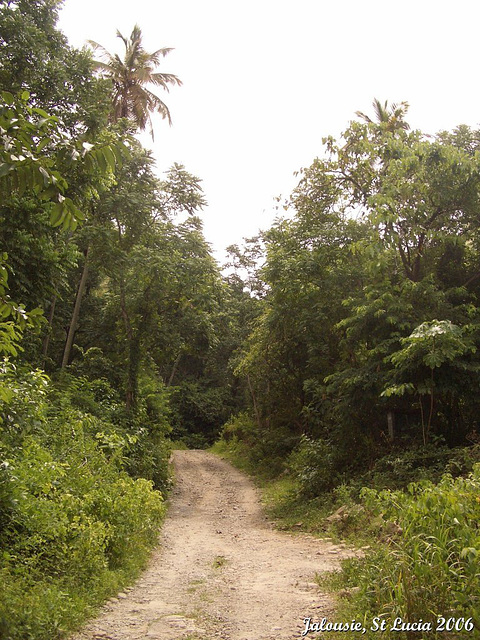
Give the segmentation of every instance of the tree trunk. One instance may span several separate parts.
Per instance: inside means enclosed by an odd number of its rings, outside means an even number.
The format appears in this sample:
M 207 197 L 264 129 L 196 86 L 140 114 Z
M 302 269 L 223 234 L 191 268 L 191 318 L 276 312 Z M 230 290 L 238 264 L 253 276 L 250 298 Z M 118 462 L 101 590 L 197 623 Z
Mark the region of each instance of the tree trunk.
M 257 422 L 259 429 L 262 429 L 262 425 L 258 408 L 256 400 L 256 398 L 251 382 L 250 377 L 247 373 L 247 381 L 251 396 L 255 414 Z
M 85 259 L 84 266 L 77 293 L 73 313 L 68 332 L 61 367 L 64 368 L 68 365 L 70 358 L 71 350 L 73 345 L 74 337 L 78 324 L 80 313 L 82 299 L 88 276 L 89 267 L 88 260 L 90 250 L 90 246 L 88 246 L 85 252 Z
M 180 350 L 175 361 L 168 381 L 166 386 L 169 387 L 172 385 L 176 372 L 182 356 L 182 351 Z
M 140 347 L 138 334 L 130 339 L 129 352 L 129 358 L 127 376 L 127 382 L 125 402 L 126 410 L 131 411 L 135 409 L 137 404 L 138 388 L 138 375 L 140 352 L 139 354 Z
M 55 312 L 57 297 L 55 294 L 52 300 L 49 314 L 47 332 L 44 339 L 43 343 L 42 352 L 42 358 L 43 356 L 42 365 L 43 369 L 45 369 L 49 346 L 52 330 L 53 321 Z
M 127 411 L 133 410 L 136 406 L 137 401 L 138 379 L 138 373 L 140 354 L 140 350 L 139 329 L 134 331 L 127 308 L 124 284 L 121 276 L 119 281 L 120 301 L 120 308 L 128 343 L 128 358 L 127 375 L 125 397 L 125 406 Z

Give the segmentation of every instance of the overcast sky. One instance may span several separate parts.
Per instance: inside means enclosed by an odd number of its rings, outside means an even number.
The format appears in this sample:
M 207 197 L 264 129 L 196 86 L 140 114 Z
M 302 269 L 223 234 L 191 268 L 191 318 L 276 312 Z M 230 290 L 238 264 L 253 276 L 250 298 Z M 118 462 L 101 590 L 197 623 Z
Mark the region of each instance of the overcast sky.
M 288 196 L 296 182 L 293 173 L 322 153 L 322 136 L 339 135 L 358 110 L 370 113 L 373 97 L 391 102 L 409 101 L 409 123 L 429 134 L 464 123 L 476 128 L 480 121 L 479 44 L 480 1 L 476 0 L 404 0 L 400 3 L 387 0 L 241 0 L 65 0 L 59 24 L 73 46 L 82 47 L 88 38 L 97 41 L 111 52 L 122 52 L 123 43 L 115 36 L 116 30 L 129 37 L 135 22 L 143 29 L 145 49 L 152 51 L 164 46 L 176 48 L 163 61 L 159 70 L 178 75 L 184 85 L 160 96 L 169 105 L 174 126 L 155 118 L 155 144 L 145 135 L 141 143 L 154 150 L 159 176 L 177 161 L 201 179 L 209 205 L 203 215 L 205 235 L 222 262 L 224 247 L 269 226 L 275 214 L 275 196 Z

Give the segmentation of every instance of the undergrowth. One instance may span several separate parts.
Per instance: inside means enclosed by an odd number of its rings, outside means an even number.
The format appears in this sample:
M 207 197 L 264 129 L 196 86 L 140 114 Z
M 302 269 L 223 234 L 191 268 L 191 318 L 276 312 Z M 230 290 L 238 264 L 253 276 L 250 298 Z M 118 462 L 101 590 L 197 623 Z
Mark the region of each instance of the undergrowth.
M 162 494 L 153 488 L 153 480 L 140 477 L 137 461 L 138 442 L 146 436 L 139 431 L 131 435 L 105 418 L 76 408 L 66 392 L 59 398 L 42 372 L 21 371 L 6 363 L 0 373 L 0 548 L 4 550 L 0 556 L 0 639 L 5 640 L 56 640 L 80 625 L 106 597 L 112 595 L 139 573 L 157 539 L 158 529 L 165 510 Z M 157 434 L 149 447 L 167 455 L 168 449 Z M 165 477 L 165 471 L 154 476 L 159 480 Z
M 378 637 L 378 632 L 371 629 L 373 619 L 385 620 L 386 627 L 381 636 L 387 638 L 443 638 L 480 637 L 480 574 L 479 569 L 480 543 L 480 465 L 476 465 L 473 472 L 466 478 L 445 474 L 437 485 L 428 481 L 410 484 L 406 491 L 382 491 L 366 490 L 363 496 L 367 505 L 387 522 L 393 523 L 395 528 L 388 543 L 378 546 L 363 559 L 345 561 L 341 574 L 323 579 L 322 584 L 348 595 L 341 600 L 337 617 L 344 619 L 357 615 L 366 620 L 366 638 Z M 401 619 L 404 626 L 402 632 L 392 629 L 395 619 Z M 413 627 L 421 621 L 423 626 L 420 632 Z M 343 633 L 337 637 L 351 637 Z

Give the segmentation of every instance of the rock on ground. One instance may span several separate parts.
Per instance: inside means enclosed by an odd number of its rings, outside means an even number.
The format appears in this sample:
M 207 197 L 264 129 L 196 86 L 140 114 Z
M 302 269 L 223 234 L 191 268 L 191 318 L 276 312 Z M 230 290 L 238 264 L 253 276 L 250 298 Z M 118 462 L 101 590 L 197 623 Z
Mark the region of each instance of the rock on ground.
M 294 535 L 274 530 L 263 514 L 257 492 L 251 481 L 228 463 L 205 451 L 176 451 L 173 456 L 176 483 L 167 517 L 162 530 L 159 547 L 153 555 L 149 567 L 133 587 L 107 603 L 99 617 L 74 636 L 70 640 L 219 640 L 272 640 L 300 638 L 306 616 L 318 620 L 324 617 L 333 619 L 333 603 L 328 595 L 320 591 L 315 582 L 315 575 L 338 568 L 340 559 L 352 553 L 331 543 L 300 534 Z

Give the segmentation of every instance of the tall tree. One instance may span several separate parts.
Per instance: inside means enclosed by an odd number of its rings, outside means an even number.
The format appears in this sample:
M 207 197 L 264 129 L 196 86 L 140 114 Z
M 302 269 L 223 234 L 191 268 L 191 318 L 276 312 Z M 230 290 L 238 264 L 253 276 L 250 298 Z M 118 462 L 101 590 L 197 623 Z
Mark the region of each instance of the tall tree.
M 117 36 L 122 39 L 125 46 L 125 55 L 123 60 L 116 54 L 112 55 L 101 45 L 93 41 L 88 41 L 95 51 L 100 52 L 105 61 L 95 61 L 95 68 L 112 81 L 113 87 L 111 108 L 109 118 L 111 122 L 116 122 L 122 118 L 127 118 L 133 121 L 138 129 L 144 130 L 148 123 L 153 140 L 153 130 L 150 113 L 155 111 L 159 113 L 171 123 L 171 116 L 168 108 L 162 100 L 148 89 L 147 85 L 151 84 L 161 86 L 168 91 L 168 84 L 182 85 L 180 81 L 175 75 L 155 72 L 161 58 L 167 55 L 172 49 L 163 48 L 149 54 L 143 47 L 141 29 L 136 24 L 128 40 L 117 30 Z M 88 250 L 85 254 L 85 263 L 77 293 L 72 319 L 70 323 L 62 361 L 62 367 L 66 367 L 70 359 L 71 351 L 80 313 L 82 299 L 88 276 Z
M 118 54 L 111 54 L 101 45 L 93 41 L 88 41 L 94 50 L 100 53 L 103 60 L 95 61 L 96 69 L 113 82 L 112 108 L 110 117 L 113 122 L 117 122 L 121 118 L 128 118 L 134 121 L 139 130 L 145 130 L 148 123 L 153 139 L 153 131 L 150 113 L 157 112 L 171 124 L 171 118 L 169 110 L 164 102 L 146 87 L 150 85 L 159 86 L 169 92 L 169 85 L 182 85 L 178 77 L 172 74 L 156 72 L 161 59 L 173 49 L 169 48 L 161 48 L 152 53 L 146 52 L 143 46 L 141 28 L 136 24 L 130 36 L 126 38 L 117 30 L 117 36 L 123 41 L 125 48 L 125 53 L 123 61 Z
M 383 447 L 392 446 L 386 432 L 395 417 L 398 438 L 427 441 L 430 431 L 452 445 L 462 444 L 470 430 L 476 428 L 474 385 L 478 385 L 478 354 L 480 280 L 478 230 L 480 171 L 476 134 L 465 129 L 435 139 L 401 128 L 390 130 L 387 122 L 351 122 L 338 144 L 332 137 L 326 140 L 328 156 L 301 170 L 301 180 L 288 203 L 289 219 L 278 221 L 264 236 L 266 248 L 265 263 L 259 273 L 266 283 L 262 312 L 237 361 L 236 373 L 244 380 L 252 398 L 244 439 L 260 458 L 272 458 L 272 450 L 285 456 L 302 434 L 332 443 L 336 467 L 343 469 L 375 461 Z M 387 116 L 388 106 L 377 103 L 382 119 Z

